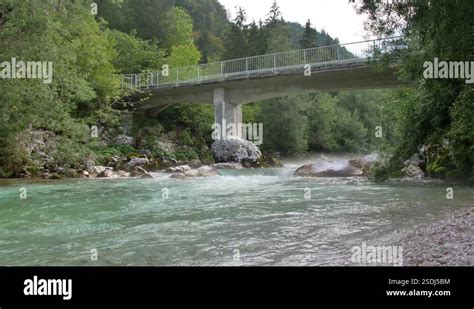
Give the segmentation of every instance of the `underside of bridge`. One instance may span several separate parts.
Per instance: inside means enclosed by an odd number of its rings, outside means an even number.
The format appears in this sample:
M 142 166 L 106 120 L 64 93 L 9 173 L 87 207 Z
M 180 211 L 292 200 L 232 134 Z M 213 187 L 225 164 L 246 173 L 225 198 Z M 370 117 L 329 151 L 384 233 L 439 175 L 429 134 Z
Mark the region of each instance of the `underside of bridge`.
M 326 70 L 317 69 L 310 76 L 306 76 L 303 71 L 288 73 L 270 72 L 255 78 L 238 78 L 202 84 L 159 89 L 151 89 L 147 92 L 152 95 L 149 100 L 137 106 L 137 112 L 153 117 L 167 106 L 184 103 L 197 104 L 214 104 L 216 119 L 216 123 L 221 123 L 225 119 L 227 123 L 242 123 L 242 105 L 260 100 L 307 93 L 364 89 L 391 88 L 405 85 L 396 76 L 397 67 L 378 69 L 366 63 L 347 65 Z

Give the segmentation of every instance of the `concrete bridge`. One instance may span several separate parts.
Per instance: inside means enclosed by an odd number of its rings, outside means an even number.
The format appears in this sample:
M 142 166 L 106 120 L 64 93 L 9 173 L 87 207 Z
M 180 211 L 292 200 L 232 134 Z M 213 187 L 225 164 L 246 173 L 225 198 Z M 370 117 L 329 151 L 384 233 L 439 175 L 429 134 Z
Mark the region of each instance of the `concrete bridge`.
M 371 63 L 377 54 L 389 52 L 396 47 L 399 37 L 388 38 L 345 44 L 341 44 L 244 58 L 173 69 L 166 74 L 162 72 L 122 75 L 122 87 L 135 89 L 134 98 L 149 97 L 149 99 L 135 106 L 137 111 L 152 117 L 170 105 L 182 103 L 203 104 L 214 103 L 216 123 L 222 123 L 224 119 L 229 123 L 242 123 L 242 105 L 260 100 L 296 94 L 312 93 L 320 91 L 332 91 L 358 89 L 387 88 L 402 85 L 396 75 L 396 66 L 377 70 Z

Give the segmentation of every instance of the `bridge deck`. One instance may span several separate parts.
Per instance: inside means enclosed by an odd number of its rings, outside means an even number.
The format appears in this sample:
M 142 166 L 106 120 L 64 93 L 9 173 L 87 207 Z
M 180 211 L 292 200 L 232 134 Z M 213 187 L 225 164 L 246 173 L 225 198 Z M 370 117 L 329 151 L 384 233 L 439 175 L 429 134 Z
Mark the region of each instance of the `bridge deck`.
M 175 88 L 219 82 L 262 77 L 268 77 L 283 74 L 303 73 L 309 64 L 312 71 L 325 70 L 353 64 L 366 62 L 373 58 L 377 52 L 382 53 L 389 52 L 400 37 L 386 38 L 346 44 L 342 44 L 299 50 L 243 58 L 173 69 L 166 73 L 162 72 L 156 72 L 136 74 L 122 74 L 122 87 L 138 89 L 158 89 Z

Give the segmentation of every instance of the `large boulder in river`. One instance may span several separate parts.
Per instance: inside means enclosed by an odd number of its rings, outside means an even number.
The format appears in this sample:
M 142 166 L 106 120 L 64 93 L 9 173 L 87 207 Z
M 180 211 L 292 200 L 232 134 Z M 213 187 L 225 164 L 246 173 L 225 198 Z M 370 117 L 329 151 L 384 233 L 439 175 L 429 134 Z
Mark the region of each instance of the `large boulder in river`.
M 234 162 L 256 164 L 262 156 L 262 154 L 258 147 L 253 143 L 249 141 L 241 139 L 235 138 L 229 138 L 225 139 L 221 139 L 216 141 L 212 144 L 211 149 L 215 159 L 219 163 Z
M 303 166 L 297 169 L 295 173 L 296 176 L 317 177 L 340 177 L 361 176 L 364 174 L 362 170 L 351 165 L 348 160 L 341 160 L 337 161 L 320 162 L 313 164 Z

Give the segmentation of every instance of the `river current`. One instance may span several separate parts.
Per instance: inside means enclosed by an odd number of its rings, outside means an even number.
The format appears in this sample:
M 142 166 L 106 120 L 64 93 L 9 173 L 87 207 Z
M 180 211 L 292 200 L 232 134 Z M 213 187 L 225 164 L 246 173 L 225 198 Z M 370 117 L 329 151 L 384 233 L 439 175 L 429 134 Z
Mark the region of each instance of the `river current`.
M 155 173 L 156 179 L 73 180 L 55 181 L 0 181 L 0 265 L 51 266 L 154 266 L 177 265 L 183 266 L 300 265 L 351 265 L 351 247 L 364 243 L 376 245 L 389 245 L 404 234 L 418 226 L 432 222 L 454 210 L 472 205 L 474 200 L 472 187 L 454 186 L 454 200 L 446 199 L 447 184 L 418 182 L 376 184 L 365 178 L 303 178 L 291 176 L 298 165 L 289 163 L 284 168 L 251 170 L 224 170 L 219 177 L 188 179 L 169 179 L 165 173 Z

